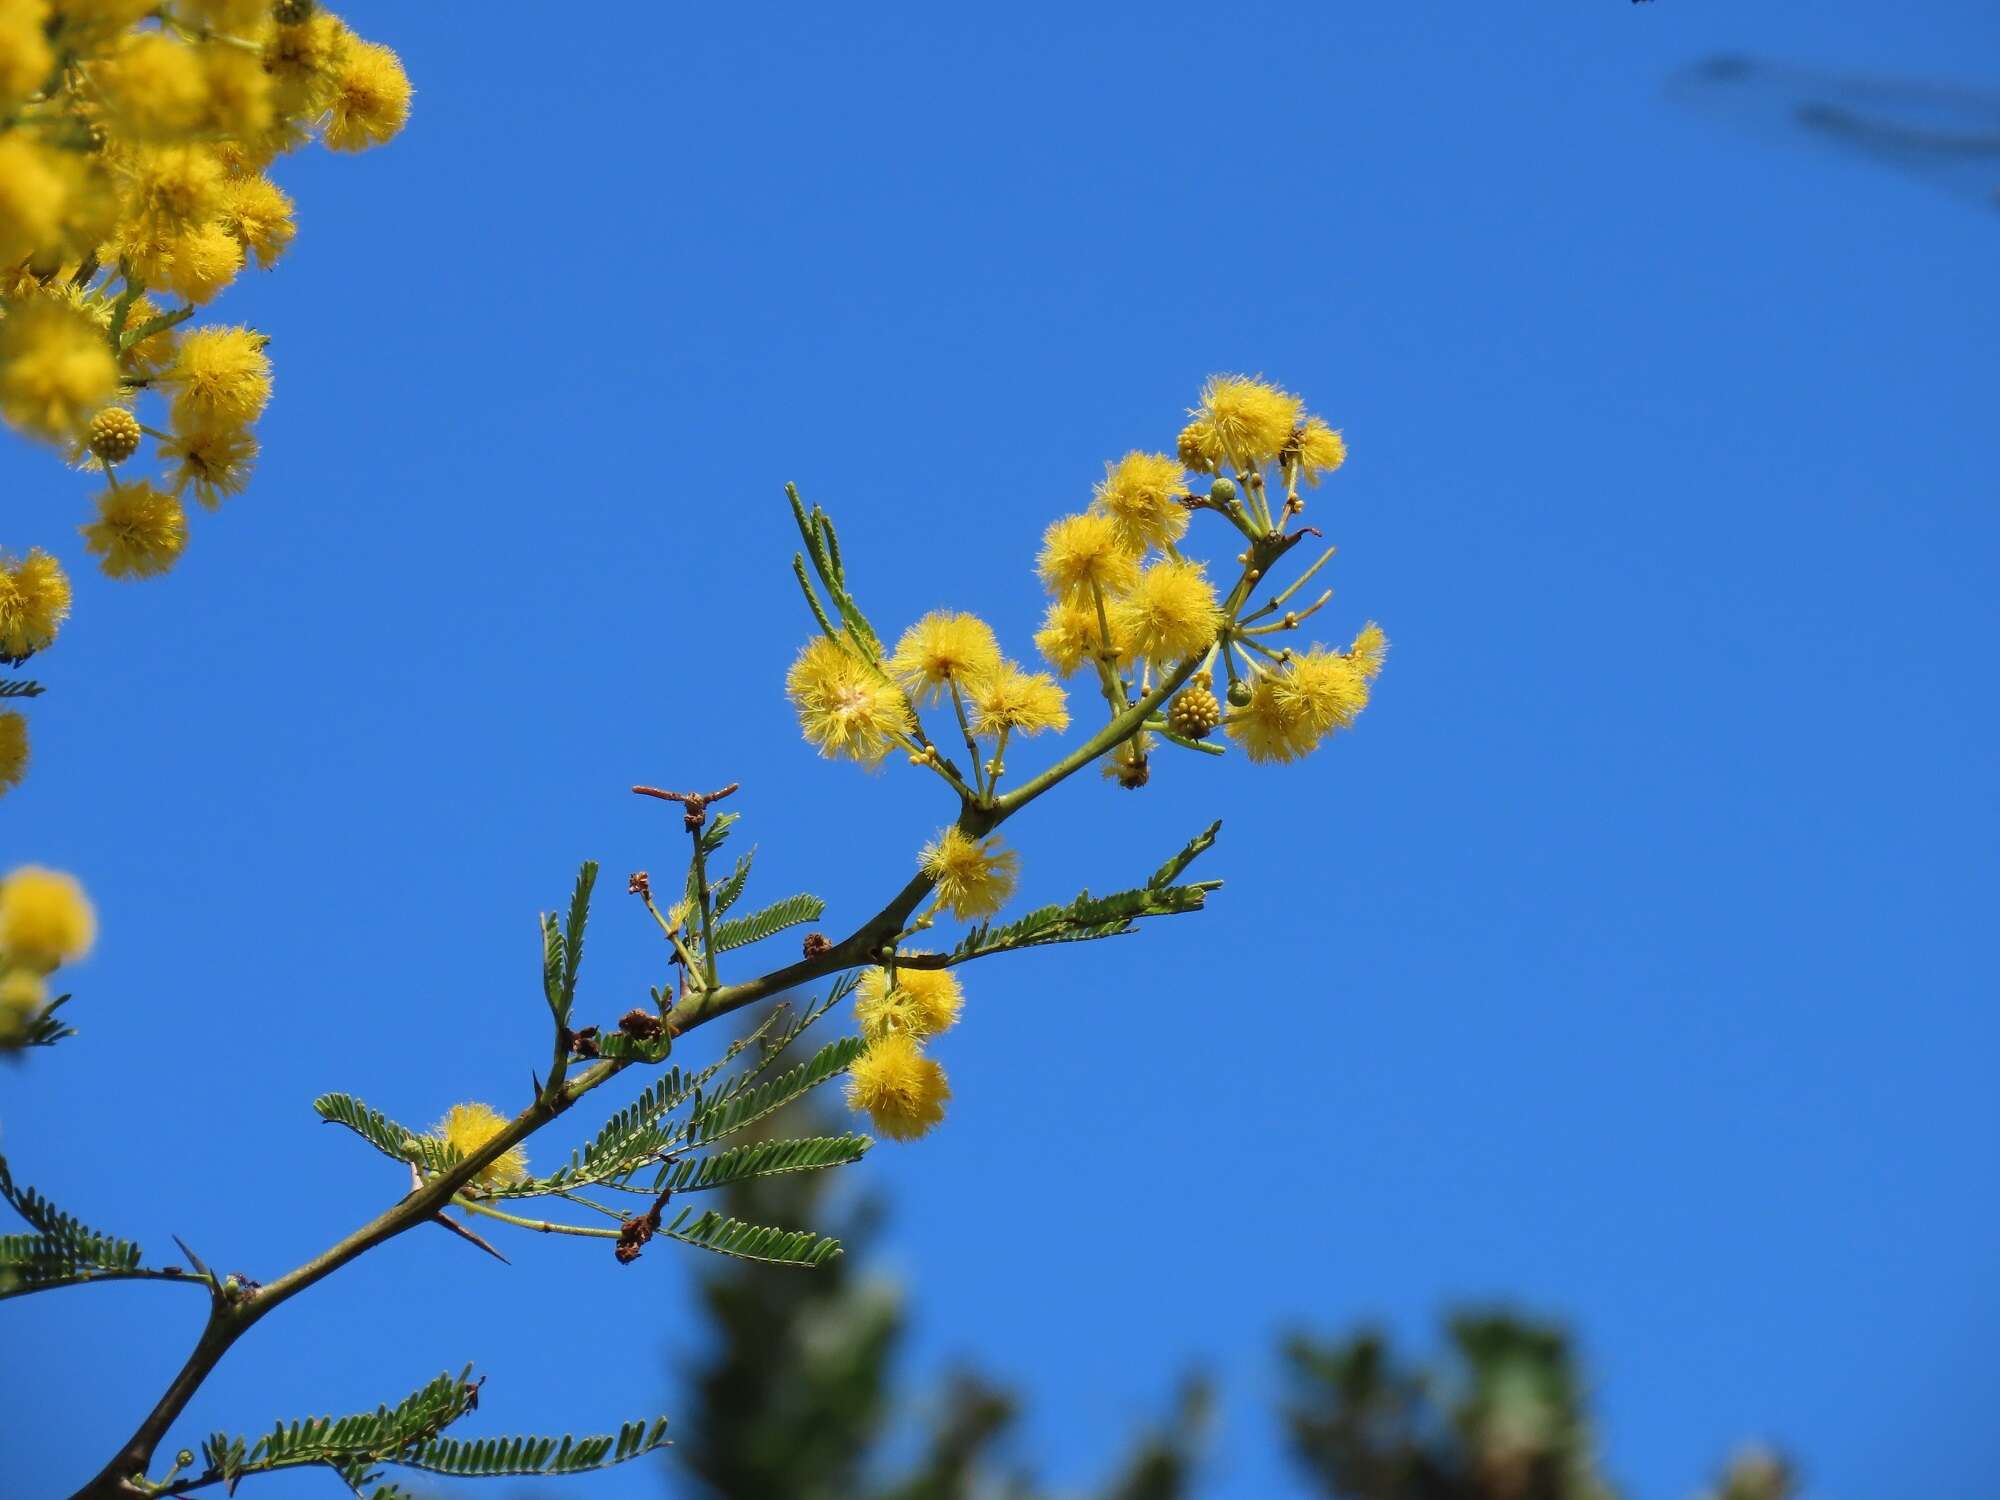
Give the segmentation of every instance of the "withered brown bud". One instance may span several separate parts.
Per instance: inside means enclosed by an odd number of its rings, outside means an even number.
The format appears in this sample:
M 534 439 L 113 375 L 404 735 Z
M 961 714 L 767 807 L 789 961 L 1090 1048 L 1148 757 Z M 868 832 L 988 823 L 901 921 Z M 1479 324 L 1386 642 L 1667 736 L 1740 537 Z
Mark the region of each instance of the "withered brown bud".
M 594 1025 L 582 1028 L 569 1034 L 569 1046 L 578 1058 L 593 1059 L 601 1055 L 598 1039 L 600 1033 L 598 1027 Z
M 636 1007 L 620 1018 L 618 1025 L 623 1034 L 638 1040 L 652 1040 L 660 1036 L 665 1028 L 658 1015 Z
M 628 893 L 645 897 L 650 897 L 650 885 L 648 872 L 643 871 L 631 873 L 628 883 Z
M 806 935 L 803 941 L 803 956 L 808 959 L 816 958 L 831 950 L 832 945 L 830 941 L 822 932 L 811 932 Z

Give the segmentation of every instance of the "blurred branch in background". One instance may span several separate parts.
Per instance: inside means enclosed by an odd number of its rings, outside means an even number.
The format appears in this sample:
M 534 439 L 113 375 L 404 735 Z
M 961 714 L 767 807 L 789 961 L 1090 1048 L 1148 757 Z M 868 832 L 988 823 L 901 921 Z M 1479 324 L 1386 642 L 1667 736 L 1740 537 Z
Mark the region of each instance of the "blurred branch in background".
M 757 1223 L 825 1223 L 850 1251 L 805 1277 L 753 1262 L 733 1262 L 706 1277 L 699 1295 L 708 1325 L 704 1351 L 679 1372 L 685 1385 L 675 1399 L 680 1437 L 666 1455 L 670 1493 L 693 1500 L 1033 1500 L 1047 1493 L 1008 1453 L 1023 1406 L 1018 1396 L 976 1370 L 960 1369 L 928 1400 L 910 1403 L 894 1389 L 894 1366 L 910 1321 L 897 1288 L 860 1270 L 861 1253 L 883 1219 L 879 1199 L 839 1204 L 831 1173 L 801 1173 L 742 1180 L 727 1189 L 726 1213 Z M 1097 1500 L 1178 1500 L 1191 1495 L 1194 1464 L 1209 1402 L 1204 1384 L 1190 1380 L 1161 1430 L 1134 1441 L 1119 1474 L 1095 1494 Z
M 1829 146 L 1915 177 L 1964 199 L 2000 211 L 2000 92 L 1923 81 L 1843 74 L 1741 55 L 1717 55 L 1700 60 L 1674 74 L 1666 87 L 1669 100 L 1769 142 L 1807 141 Z
M 1292 1456 L 1318 1492 L 1342 1500 L 1620 1500 L 1621 1493 L 1600 1470 L 1585 1380 L 1567 1335 L 1559 1328 L 1506 1312 L 1482 1310 L 1450 1318 L 1446 1355 L 1426 1366 L 1402 1361 L 1381 1334 L 1367 1330 L 1335 1342 L 1295 1334 L 1283 1347 L 1287 1389 L 1282 1416 Z M 1796 1492 L 1790 1466 L 1762 1449 L 1745 1449 L 1702 1500 L 1786 1500 Z
M 976 1370 L 960 1369 L 927 1398 L 914 1400 L 896 1387 L 895 1366 L 911 1317 L 895 1287 L 860 1270 L 866 1254 L 850 1253 L 803 1277 L 751 1262 L 732 1262 L 705 1278 L 700 1296 L 708 1327 L 703 1352 L 676 1373 L 684 1388 L 670 1396 L 680 1436 L 665 1455 L 669 1493 L 682 1500 L 1041 1500 L 1051 1495 L 1014 1449 L 1025 1398 Z M 1567 1334 L 1553 1325 L 1490 1309 L 1450 1318 L 1445 1353 L 1430 1363 L 1411 1362 L 1372 1330 L 1331 1341 L 1297 1333 L 1283 1343 L 1282 1431 L 1305 1491 L 1345 1500 L 1623 1500 L 1600 1469 L 1586 1381 Z M 1211 1401 L 1207 1381 L 1194 1377 L 1157 1428 L 1130 1441 L 1116 1476 L 1081 1500 L 1193 1500 Z M 879 1198 L 839 1204 L 833 1174 L 802 1173 L 741 1180 L 727 1189 L 727 1213 L 755 1223 L 822 1223 L 854 1252 L 863 1251 L 885 1217 Z M 1797 1493 L 1789 1465 L 1761 1449 L 1745 1449 L 1701 1500 L 1788 1500 Z

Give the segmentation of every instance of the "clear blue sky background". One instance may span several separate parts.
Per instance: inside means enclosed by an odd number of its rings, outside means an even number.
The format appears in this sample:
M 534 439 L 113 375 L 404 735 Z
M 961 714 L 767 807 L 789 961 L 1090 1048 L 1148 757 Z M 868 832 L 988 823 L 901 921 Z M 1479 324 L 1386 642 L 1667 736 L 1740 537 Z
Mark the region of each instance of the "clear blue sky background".
M 40 764 L 0 815 L 0 856 L 74 868 L 101 905 L 102 947 L 77 977 L 83 1038 L 0 1078 L 7 1155 L 60 1201 L 165 1253 L 176 1230 L 221 1265 L 268 1277 L 316 1250 L 402 1191 L 394 1170 L 308 1108 L 336 1088 L 422 1123 L 465 1096 L 519 1103 L 545 1048 L 532 925 L 588 855 L 606 866 L 584 1003 L 611 1017 L 664 971 L 623 872 L 680 861 L 678 823 L 624 787 L 737 780 L 765 895 L 819 888 L 835 929 L 873 910 L 947 811 L 928 781 L 816 761 L 797 739 L 779 680 L 808 626 L 788 575 L 787 478 L 837 514 L 863 597 L 889 628 L 941 604 L 981 610 L 1027 654 L 1037 533 L 1128 446 L 1167 444 L 1206 373 L 1264 370 L 1347 430 L 1354 458 L 1308 514 L 1341 545 L 1328 637 L 1381 618 L 1396 650 L 1362 729 L 1299 768 L 1167 757 L 1142 796 L 1079 781 L 1014 826 L 1033 898 L 1124 881 L 1221 813 L 1213 910 L 1127 942 L 976 968 L 968 1022 L 942 1048 L 959 1094 L 947 1130 L 855 1168 L 898 1205 L 887 1254 L 920 1309 L 912 1381 L 965 1354 L 1036 1391 L 1026 1446 L 1059 1481 L 1098 1475 L 1190 1360 L 1215 1360 L 1228 1390 L 1209 1493 L 1244 1500 L 1291 1492 L 1269 1413 L 1275 1332 L 1373 1318 L 1424 1341 L 1445 1307 L 1495 1295 L 1575 1321 L 1597 1379 L 1610 1467 L 1644 1500 L 1681 1497 L 1745 1434 L 1793 1445 L 1820 1500 L 1992 1494 L 1991 1346 L 1999 1332 L 1991 908 L 1996 847 L 1992 429 L 2000 216 L 1902 174 L 1670 105 L 1664 80 L 1719 47 L 1897 77 L 1991 79 L 1997 22 L 1983 3 L 1090 6 L 634 9 L 615 20 L 377 2 L 352 19 L 402 50 L 421 92 L 412 129 L 386 152 L 289 164 L 303 232 L 288 262 L 220 305 L 272 334 L 279 375 L 260 477 L 161 583 L 85 580 L 34 716 Z M 592 1428 L 667 1402 L 666 1359 L 687 1350 L 692 1253 L 655 1252 L 630 1271 L 569 1243 L 516 1242 L 513 1270 L 425 1233 L 374 1255 L 261 1327 L 199 1399 L 184 1435 L 391 1398 L 470 1357 L 490 1374 L 482 1425 Z M 192 1341 L 201 1309 L 170 1289 L 103 1287 L 0 1308 L 7 1493 L 40 1496 L 78 1481 L 133 1424 Z M 61 540 L 82 517 L 85 484 L 13 442 L 0 446 L 8 544 Z M 578 1497 L 657 1494 L 645 1469 L 573 1484 Z

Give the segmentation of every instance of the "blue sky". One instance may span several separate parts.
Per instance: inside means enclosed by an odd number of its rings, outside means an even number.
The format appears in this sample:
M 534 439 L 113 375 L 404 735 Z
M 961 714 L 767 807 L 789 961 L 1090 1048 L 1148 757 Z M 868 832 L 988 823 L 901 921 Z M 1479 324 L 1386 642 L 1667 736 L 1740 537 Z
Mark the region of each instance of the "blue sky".
M 624 787 L 737 781 L 765 895 L 821 890 L 834 929 L 873 910 L 947 811 L 928 782 L 816 761 L 796 737 L 779 681 L 807 626 L 788 573 L 787 479 L 837 515 L 863 601 L 890 628 L 940 604 L 979 610 L 1028 653 L 1038 532 L 1127 447 L 1166 445 L 1208 372 L 1263 370 L 1346 430 L 1354 457 L 1308 513 L 1340 546 L 1328 638 L 1379 617 L 1396 649 L 1361 729 L 1298 768 L 1169 758 L 1141 796 L 1078 781 L 1013 825 L 1032 899 L 1127 880 L 1221 814 L 1213 908 L 1124 942 L 975 967 L 967 1021 L 942 1048 L 958 1095 L 946 1130 L 850 1169 L 895 1196 L 886 1257 L 920 1309 L 912 1382 L 965 1355 L 1036 1391 L 1026 1446 L 1059 1481 L 1086 1481 L 1193 1360 L 1215 1361 L 1228 1392 L 1208 1492 L 1232 1500 L 1290 1493 L 1269 1412 L 1275 1332 L 1373 1319 L 1424 1340 L 1445 1307 L 1495 1295 L 1574 1321 L 1596 1376 L 1609 1466 L 1643 1500 L 1685 1495 L 1740 1436 L 1790 1444 L 1823 1500 L 1980 1494 L 1996 1456 L 1984 1392 L 1999 1322 L 1990 912 L 1995 842 L 1991 426 L 2000 214 L 1902 173 L 1666 102 L 1668 76 L 1721 48 L 1833 71 L 1991 82 L 1996 21 L 1980 4 L 1772 6 L 1580 5 L 825 7 L 769 5 L 561 26 L 532 10 L 354 5 L 355 24 L 401 49 L 420 91 L 412 129 L 385 152 L 291 163 L 303 233 L 285 265 L 220 304 L 272 334 L 279 379 L 258 480 L 157 584 L 86 582 L 34 713 L 39 766 L 0 816 L 0 855 L 75 869 L 100 903 L 104 940 L 77 980 L 84 1037 L 0 1079 L 6 1151 L 19 1173 L 92 1221 L 265 1277 L 313 1253 L 402 1191 L 392 1169 L 309 1111 L 332 1088 L 421 1123 L 462 1097 L 512 1099 L 545 1054 L 532 925 L 588 856 L 607 868 L 583 991 L 608 1016 L 661 977 L 660 951 L 615 876 L 680 860 L 677 821 Z M 511 1271 L 423 1233 L 382 1250 L 262 1325 L 197 1401 L 184 1434 L 376 1403 L 472 1358 L 487 1372 L 486 1430 L 596 1427 L 667 1403 L 664 1361 L 687 1350 L 691 1251 L 620 1268 L 571 1244 L 516 1243 Z M 193 1338 L 200 1309 L 169 1289 L 105 1287 L 8 1304 L 0 1389 L 14 1481 L 41 1495 L 80 1480 L 149 1405 Z M 0 442 L 10 546 L 69 536 L 85 490 L 39 452 Z M 563 1493 L 657 1494 L 658 1474 L 628 1470 Z

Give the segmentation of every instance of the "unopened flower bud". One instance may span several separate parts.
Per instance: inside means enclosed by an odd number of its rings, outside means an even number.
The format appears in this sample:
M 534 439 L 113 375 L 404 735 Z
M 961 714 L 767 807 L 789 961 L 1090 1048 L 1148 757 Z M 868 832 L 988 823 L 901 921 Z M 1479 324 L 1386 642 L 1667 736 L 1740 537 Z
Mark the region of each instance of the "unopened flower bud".
M 100 411 L 91 421 L 88 432 L 88 446 L 92 454 L 105 464 L 118 464 L 128 459 L 137 451 L 142 435 L 140 425 L 132 413 L 124 408 L 113 406 Z

